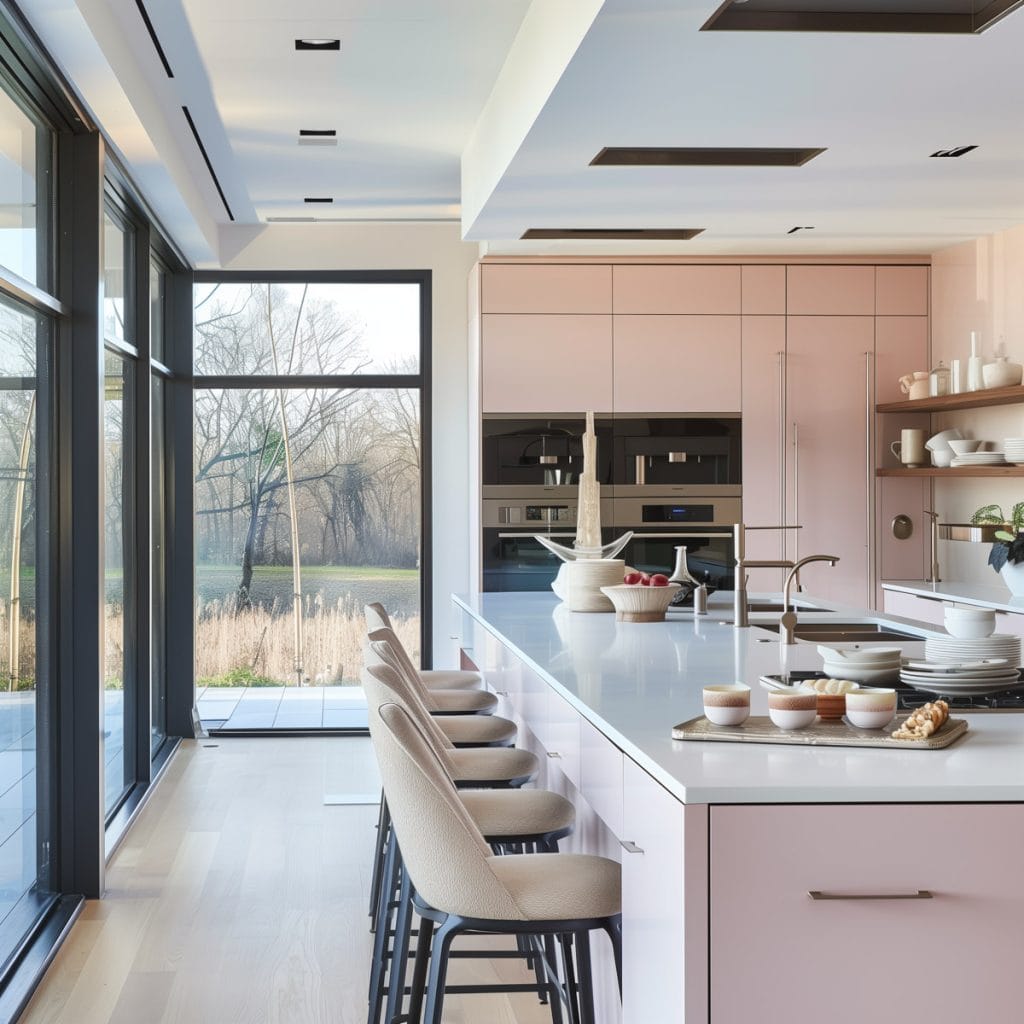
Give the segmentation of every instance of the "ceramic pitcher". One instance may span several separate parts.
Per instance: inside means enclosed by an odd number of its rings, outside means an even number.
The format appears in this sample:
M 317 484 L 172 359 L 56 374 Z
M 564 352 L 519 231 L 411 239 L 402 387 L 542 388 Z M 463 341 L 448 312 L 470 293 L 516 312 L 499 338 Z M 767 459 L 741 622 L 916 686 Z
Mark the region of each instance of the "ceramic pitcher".
M 904 375 L 899 380 L 899 385 L 904 394 L 911 400 L 915 400 L 929 397 L 929 373 L 925 371 L 916 371 L 911 374 Z

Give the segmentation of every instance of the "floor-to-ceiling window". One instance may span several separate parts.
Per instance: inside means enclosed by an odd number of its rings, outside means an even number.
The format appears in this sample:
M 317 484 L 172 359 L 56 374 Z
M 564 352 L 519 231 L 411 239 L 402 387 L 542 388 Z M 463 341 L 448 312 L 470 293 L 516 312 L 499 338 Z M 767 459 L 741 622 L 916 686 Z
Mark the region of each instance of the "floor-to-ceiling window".
M 425 280 L 419 275 L 395 275 L 392 279 L 333 281 L 219 279 L 196 284 L 194 309 L 195 415 L 196 682 L 200 714 L 211 727 L 249 730 L 365 727 L 365 706 L 359 686 L 363 603 L 378 599 L 387 606 L 412 657 L 420 657 L 423 634 L 423 433 Z

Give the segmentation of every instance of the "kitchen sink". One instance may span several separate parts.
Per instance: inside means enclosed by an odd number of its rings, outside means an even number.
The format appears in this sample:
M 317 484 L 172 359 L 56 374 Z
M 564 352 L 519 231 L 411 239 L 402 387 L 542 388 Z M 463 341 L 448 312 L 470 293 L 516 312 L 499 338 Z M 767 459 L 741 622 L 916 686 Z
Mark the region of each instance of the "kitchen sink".
M 748 603 L 748 612 L 753 613 L 759 612 L 776 613 L 782 613 L 784 608 L 781 602 L 774 602 L 770 601 L 764 602 L 754 601 Z M 833 614 L 832 609 L 820 608 L 808 604 L 794 603 L 794 610 L 798 612 L 802 611 L 818 613 L 824 613 Z
M 883 623 L 848 622 L 798 623 L 794 630 L 795 638 L 825 643 L 846 642 L 858 642 L 919 641 L 925 639 L 917 634 L 905 632 Z M 757 627 L 776 632 L 781 629 L 778 623 L 756 623 Z

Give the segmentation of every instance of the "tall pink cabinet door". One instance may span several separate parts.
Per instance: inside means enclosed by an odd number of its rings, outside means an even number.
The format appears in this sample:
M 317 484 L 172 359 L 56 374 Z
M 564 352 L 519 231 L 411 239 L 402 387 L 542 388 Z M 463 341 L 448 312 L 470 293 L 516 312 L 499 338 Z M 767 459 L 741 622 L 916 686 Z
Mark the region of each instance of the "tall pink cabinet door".
M 741 337 L 739 316 L 669 315 L 616 315 L 614 320 L 614 407 L 616 412 L 660 413 L 739 412 L 741 398 Z
M 964 1024 L 1013 1024 L 1023 1019 L 1019 960 L 1024 944 L 1024 888 L 1020 884 L 1020 852 L 1024 847 L 1024 807 L 1020 804 L 749 806 L 711 808 L 711 1024 Z
M 612 408 L 612 317 L 596 315 L 519 315 L 485 314 L 481 317 L 482 371 L 482 412 L 609 412 Z
M 875 266 L 792 265 L 787 268 L 787 312 L 791 315 L 862 315 L 873 316 L 875 312 Z
M 787 318 L 787 401 L 789 510 L 803 529 L 796 533 L 798 555 L 827 554 L 839 556 L 840 562 L 832 568 L 823 563 L 808 565 L 801 574 L 803 584 L 810 594 L 850 604 L 870 606 L 875 598 L 870 589 L 869 535 L 875 507 L 869 505 L 874 466 L 867 425 L 873 414 L 873 386 L 874 317 L 792 316 Z
M 786 447 L 785 392 L 786 320 L 785 316 L 743 316 L 742 321 L 742 447 L 743 519 L 748 526 L 785 525 L 784 487 Z M 751 559 L 778 560 L 785 557 L 787 535 L 781 531 L 751 531 L 746 534 L 746 556 Z M 779 591 L 782 587 L 783 575 L 780 569 L 752 569 L 750 573 L 749 590 Z
M 708 808 L 703 805 L 684 805 L 626 757 L 624 778 L 625 814 L 623 825 L 622 884 L 623 927 L 623 1024 L 707 1024 L 707 995 L 707 818 Z
M 510 314 L 521 313 L 610 313 L 612 302 L 612 267 L 608 265 L 504 265 L 482 264 L 481 269 L 481 312 Z

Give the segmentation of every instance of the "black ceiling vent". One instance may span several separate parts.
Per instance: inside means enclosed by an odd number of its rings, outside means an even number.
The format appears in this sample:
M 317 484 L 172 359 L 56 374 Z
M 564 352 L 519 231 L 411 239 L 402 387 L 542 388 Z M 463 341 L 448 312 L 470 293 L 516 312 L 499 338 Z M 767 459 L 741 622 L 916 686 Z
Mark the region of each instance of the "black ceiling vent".
M 319 51 L 323 52 L 340 51 L 340 39 L 320 38 L 301 38 L 295 40 L 295 49 L 298 51 Z
M 164 50 L 157 36 L 153 25 L 143 1 L 144 0 L 136 0 L 136 5 L 159 58 L 166 73 L 169 78 L 174 78 L 174 75 Z
M 182 110 L 199 151 L 203 159 L 218 194 L 222 202 L 228 217 L 231 221 L 235 220 L 234 216 L 208 153 L 189 110 L 188 106 L 182 106 Z
M 702 27 L 703 31 L 751 31 L 881 33 L 969 34 L 982 32 L 1024 4 L 1024 0 L 726 0 Z
M 579 240 L 690 240 L 701 233 L 706 229 L 681 228 L 677 229 L 667 228 L 645 229 L 574 228 L 558 229 L 529 229 L 520 236 L 524 240 L 556 240 L 560 239 Z
M 590 166 L 693 166 L 702 167 L 725 166 L 748 167 L 800 167 L 824 152 L 825 148 L 786 148 L 656 147 L 604 147 L 590 162 Z
M 332 204 L 334 201 L 332 197 L 305 197 L 303 201 L 307 204 Z
M 299 129 L 298 145 L 307 146 L 338 146 L 337 131 L 333 129 Z
M 978 148 L 978 145 L 966 145 L 949 149 L 935 151 L 929 155 L 933 158 L 959 158 Z
M 787 235 L 793 235 L 798 233 L 804 231 L 814 230 L 814 226 L 795 226 L 786 232 Z

